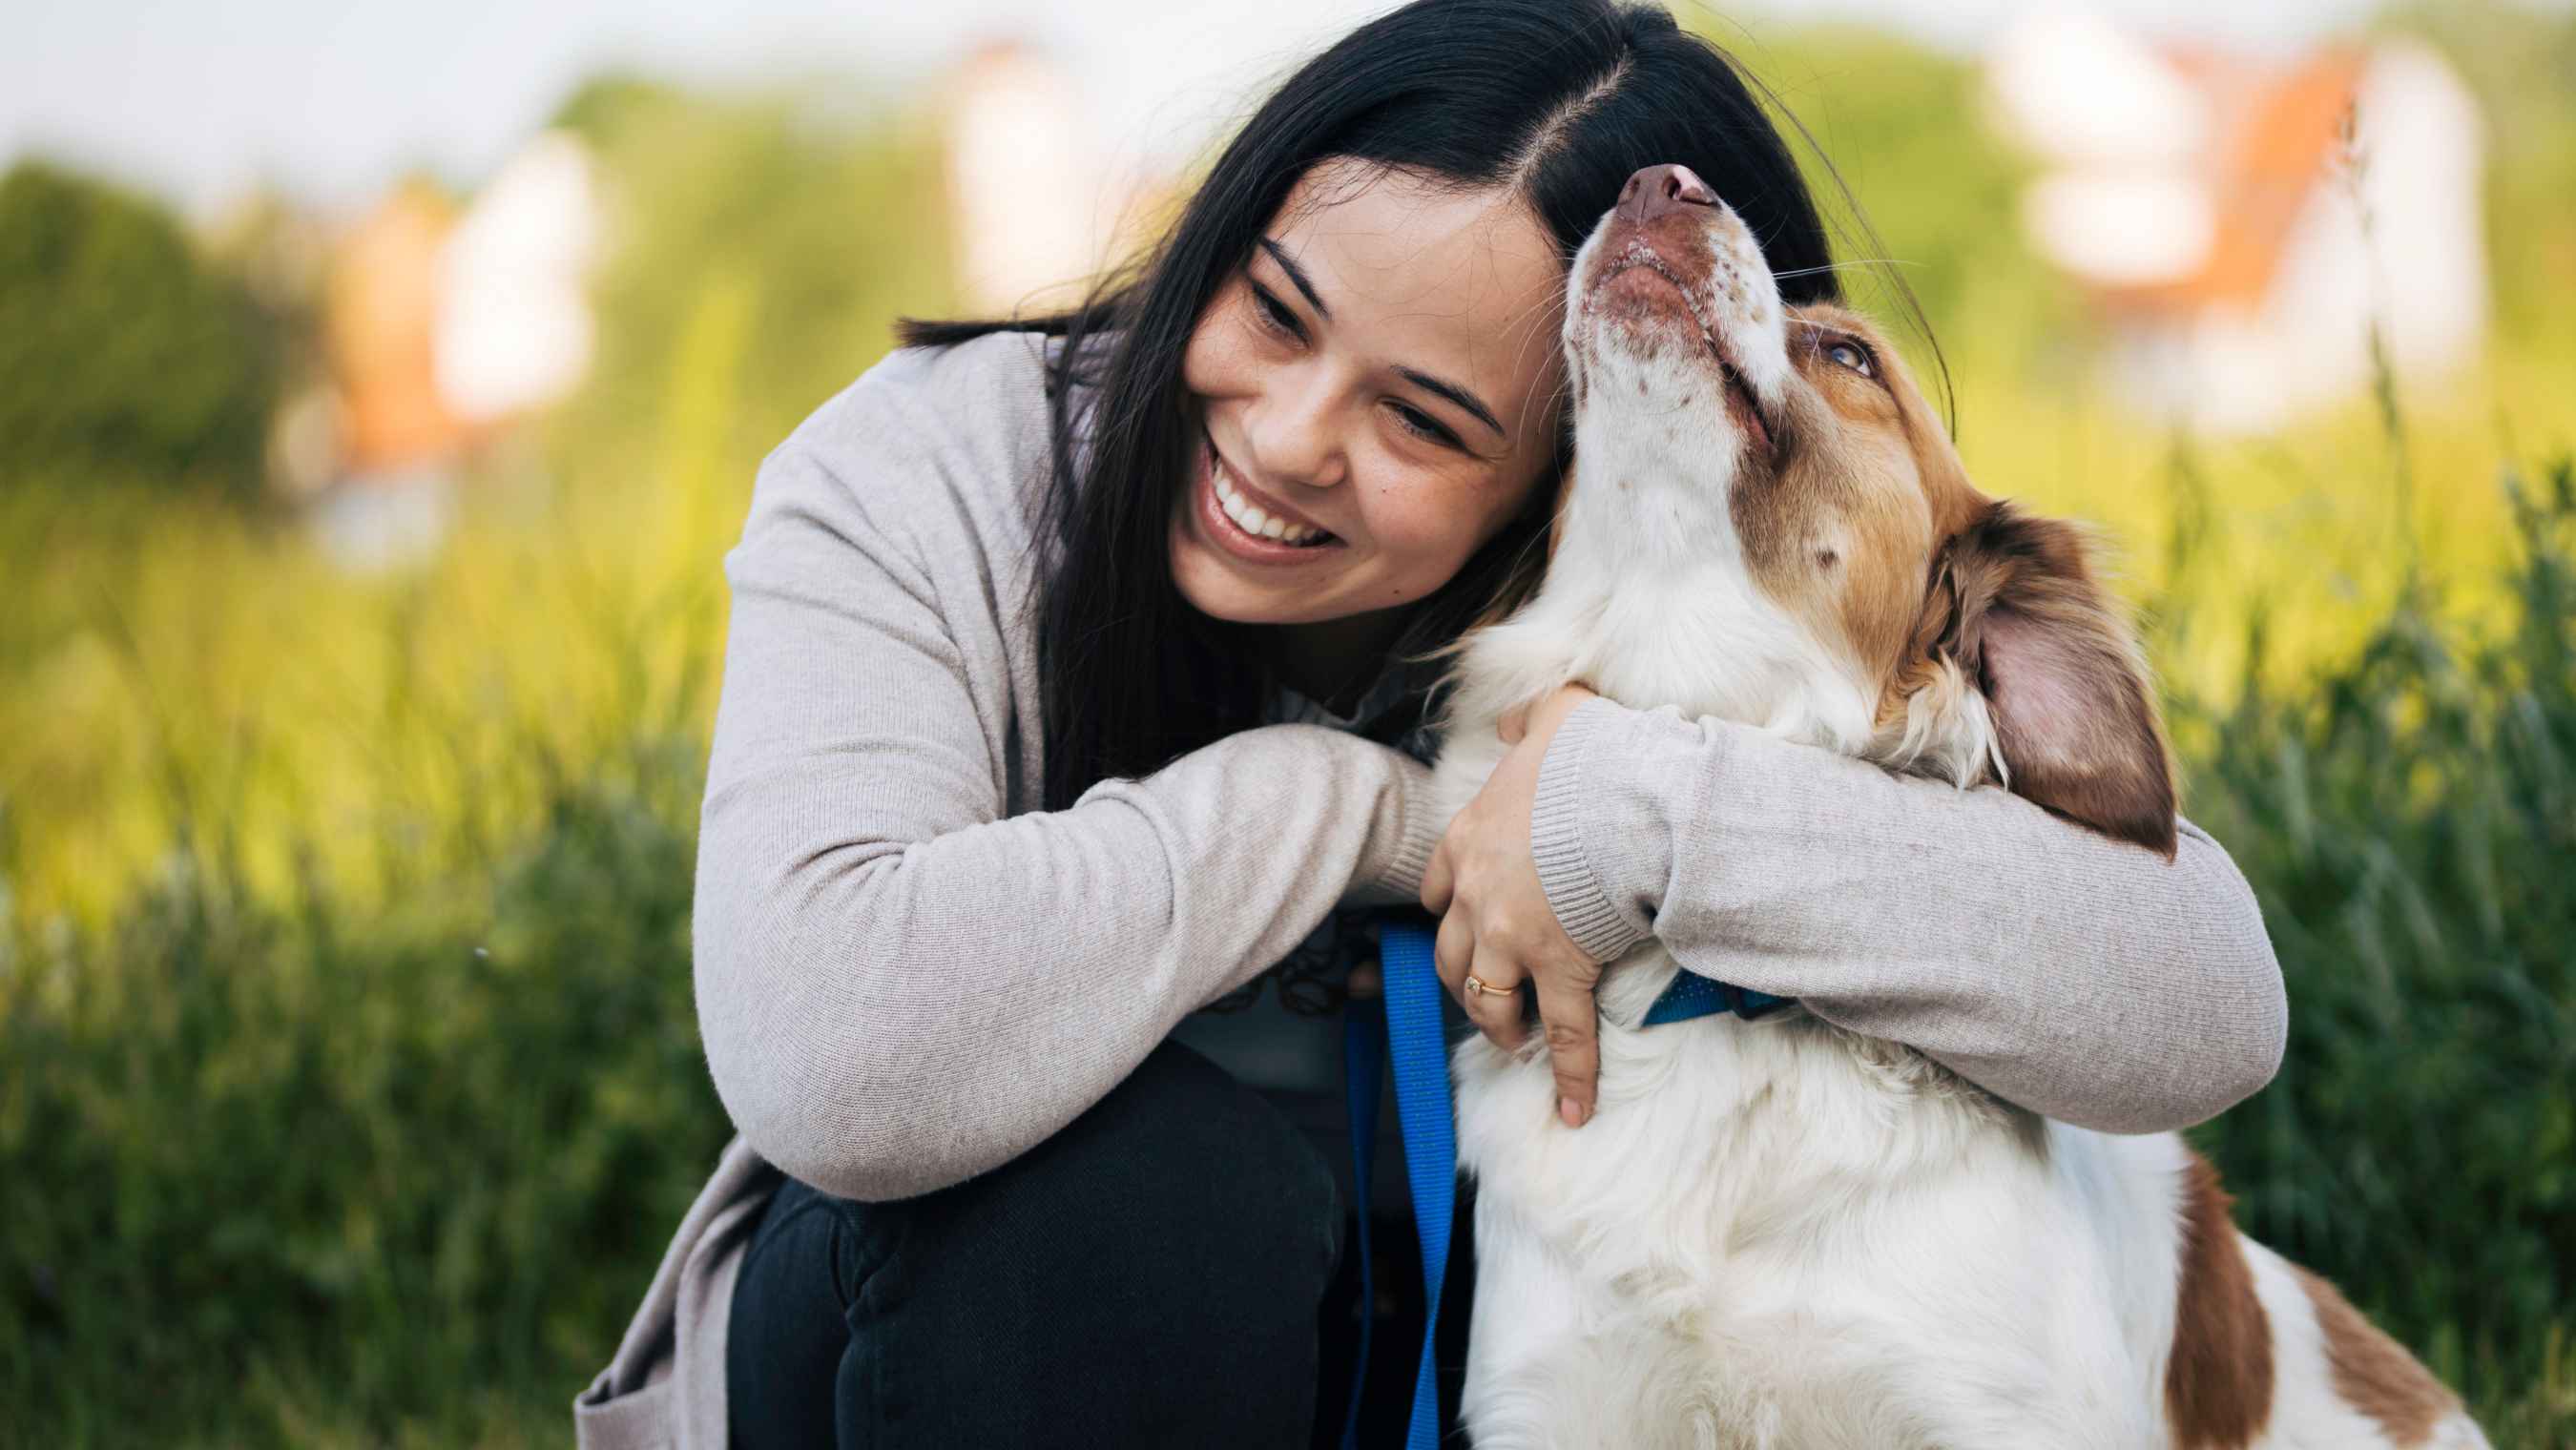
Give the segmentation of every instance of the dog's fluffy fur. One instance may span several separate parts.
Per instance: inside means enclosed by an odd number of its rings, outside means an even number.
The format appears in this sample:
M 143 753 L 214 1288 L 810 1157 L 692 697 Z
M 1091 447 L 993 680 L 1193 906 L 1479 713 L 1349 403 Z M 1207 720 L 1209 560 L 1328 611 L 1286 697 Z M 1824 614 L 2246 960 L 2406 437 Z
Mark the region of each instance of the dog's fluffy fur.
M 1464 1418 L 1478 1447 L 2275 1447 L 2484 1446 L 2454 1397 L 2323 1283 L 2235 1232 L 2214 1173 L 2174 1136 L 2111 1137 L 2047 1121 L 1998 1100 L 1902 1046 L 1847 1034 L 1799 1011 L 1635 1029 L 1677 967 L 1651 940 L 1608 969 L 1602 985 L 1600 1107 L 1579 1131 L 1560 1125 L 1543 1044 L 1509 1055 L 1477 1037 L 1455 1053 L 1461 1161 L 1477 1177 L 1477 1279 Z M 1786 307 L 1754 241 L 1735 214 L 1652 172 L 1581 250 L 1570 277 L 1565 334 L 1577 449 L 1544 589 L 1513 617 L 1474 634 L 1460 654 L 1439 788 L 1453 808 L 1471 796 L 1501 756 L 1495 724 L 1507 710 L 1573 680 L 1637 709 L 1673 705 L 1962 785 L 2001 784 L 2091 828 L 2170 856 L 2176 811 L 2165 746 L 2136 648 L 2070 528 L 1980 495 L 1892 351 L 1862 318 L 1832 306 Z

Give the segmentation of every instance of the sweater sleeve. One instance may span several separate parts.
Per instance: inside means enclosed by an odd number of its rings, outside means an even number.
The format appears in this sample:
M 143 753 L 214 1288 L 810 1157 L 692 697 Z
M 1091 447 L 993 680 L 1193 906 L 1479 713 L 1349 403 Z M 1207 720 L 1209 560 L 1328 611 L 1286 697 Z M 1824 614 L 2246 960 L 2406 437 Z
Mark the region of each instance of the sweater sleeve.
M 734 601 L 701 830 L 693 926 L 697 1004 L 710 1071 L 729 1114 L 760 1156 L 827 1193 L 872 1201 L 921 1194 L 995 1167 L 1050 1135 L 1121 1081 L 1187 1013 L 1281 957 L 1349 892 L 1408 900 L 1437 835 L 1427 771 L 1397 751 L 1318 726 L 1266 726 L 1219 740 L 1142 779 L 1104 781 L 1063 812 L 1006 814 L 1023 759 L 1009 680 L 1010 589 L 971 516 L 997 485 L 965 474 L 1011 464 L 941 432 L 955 405 L 872 373 L 764 463 L 743 540 L 725 561 Z
M 2221 846 L 2185 821 L 2173 861 L 2069 823 L 1998 787 L 1962 791 L 1734 725 L 1595 700 L 1572 711 L 1548 747 L 1533 818 L 1533 849 L 1552 908 L 1579 946 L 1608 961 L 1651 933 L 1688 969 L 1759 991 L 1798 998 L 1819 1017 L 1858 1032 L 1911 1045 L 2005 1099 L 2076 1125 L 2123 1134 L 2169 1130 L 2207 1119 L 2255 1092 L 2278 1070 L 2288 1016 L 2281 976 L 2253 894 Z

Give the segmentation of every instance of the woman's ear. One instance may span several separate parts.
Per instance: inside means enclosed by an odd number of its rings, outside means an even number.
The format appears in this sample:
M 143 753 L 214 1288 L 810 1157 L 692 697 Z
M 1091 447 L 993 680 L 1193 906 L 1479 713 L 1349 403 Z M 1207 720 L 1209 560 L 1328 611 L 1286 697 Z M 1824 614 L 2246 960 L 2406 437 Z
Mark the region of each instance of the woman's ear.
M 1934 597 L 1950 603 L 1948 623 L 1934 646 L 1983 698 L 1995 752 L 2005 767 L 2010 789 L 2058 814 L 2171 857 L 2176 849 L 2176 798 L 2170 761 L 2147 672 L 2133 636 L 2089 568 L 2079 531 L 2062 521 L 2032 517 L 1999 500 L 1984 507 L 1952 541 L 1936 571 Z

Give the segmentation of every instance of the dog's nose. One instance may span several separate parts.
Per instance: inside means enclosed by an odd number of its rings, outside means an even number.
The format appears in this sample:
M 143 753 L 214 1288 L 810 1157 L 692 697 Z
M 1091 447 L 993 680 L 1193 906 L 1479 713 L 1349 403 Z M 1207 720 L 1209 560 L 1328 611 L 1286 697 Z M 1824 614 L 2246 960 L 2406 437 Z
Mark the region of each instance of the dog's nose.
M 1688 206 L 1714 207 L 1718 202 L 1715 194 L 1691 169 L 1674 163 L 1645 167 L 1632 174 L 1623 187 L 1616 207 L 1622 216 L 1640 225 Z

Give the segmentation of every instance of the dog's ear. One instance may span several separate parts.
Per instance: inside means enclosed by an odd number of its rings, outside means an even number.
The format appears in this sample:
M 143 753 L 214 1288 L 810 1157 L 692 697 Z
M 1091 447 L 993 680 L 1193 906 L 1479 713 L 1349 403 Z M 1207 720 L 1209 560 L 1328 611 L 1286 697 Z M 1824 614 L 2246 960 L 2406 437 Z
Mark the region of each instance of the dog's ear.
M 1953 663 L 1961 677 L 1982 696 L 1994 746 L 2013 792 L 2113 837 L 2149 847 L 2170 858 L 2176 850 L 2176 800 L 2172 770 L 2149 679 L 2135 641 L 2108 594 L 2091 574 L 2079 531 L 2064 522 L 2025 515 L 2003 501 L 1985 504 L 1951 541 L 1934 570 L 1932 609 L 1947 611 L 1930 652 Z

